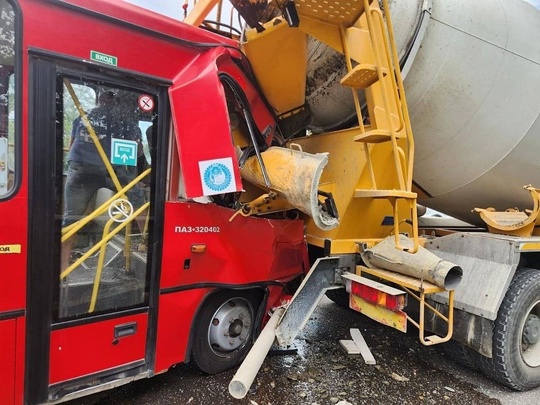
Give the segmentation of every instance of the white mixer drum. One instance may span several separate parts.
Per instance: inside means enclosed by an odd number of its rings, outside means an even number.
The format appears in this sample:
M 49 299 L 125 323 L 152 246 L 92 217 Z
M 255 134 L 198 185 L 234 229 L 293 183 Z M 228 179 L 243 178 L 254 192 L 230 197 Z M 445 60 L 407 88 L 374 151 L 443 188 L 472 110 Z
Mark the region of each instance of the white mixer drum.
M 529 195 L 522 187 L 529 183 L 540 188 L 540 165 L 538 156 L 540 142 L 540 10 L 524 0 L 509 0 L 494 2 L 490 0 L 471 0 L 403 1 L 390 1 L 398 49 L 405 78 L 406 93 L 416 145 L 415 172 L 414 180 L 431 198 L 420 201 L 424 205 L 465 220 L 480 224 L 479 215 L 470 213 L 472 208 L 491 206 L 501 209 L 517 206 L 524 209 L 530 206 Z M 346 122 L 355 115 L 349 89 L 339 89 L 340 72 L 319 82 L 319 86 L 308 87 L 307 99 L 315 116 L 314 130 L 325 130 Z M 316 45 L 312 50 L 311 68 L 308 72 L 308 85 L 314 77 L 319 77 L 325 57 L 334 66 L 337 60 L 334 52 Z M 335 95 L 323 104 L 319 96 Z
M 426 34 L 405 81 L 406 92 L 416 144 L 415 182 L 434 198 L 421 203 L 446 213 L 476 223 L 481 222 L 478 216 L 469 211 L 475 207 L 494 206 L 500 210 L 518 205 L 522 208 L 531 206 L 530 194 L 521 188 L 526 184 L 540 185 L 540 164 L 537 153 L 540 148 L 540 10 L 521 0 L 489 1 L 439 0 L 434 3 Z

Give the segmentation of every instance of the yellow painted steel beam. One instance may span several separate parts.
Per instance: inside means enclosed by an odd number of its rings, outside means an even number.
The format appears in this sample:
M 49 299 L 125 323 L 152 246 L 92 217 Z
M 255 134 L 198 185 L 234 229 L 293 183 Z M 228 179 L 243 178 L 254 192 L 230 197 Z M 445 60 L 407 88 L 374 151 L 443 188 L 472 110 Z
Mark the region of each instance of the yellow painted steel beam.
M 526 243 L 523 243 L 519 245 L 519 250 L 522 251 L 540 251 L 540 243 L 536 242 L 530 242 Z
M 199 0 L 194 6 L 192 10 L 188 14 L 184 20 L 184 23 L 189 24 L 195 26 L 199 26 L 210 12 L 221 0 Z
M 250 62 L 252 69 L 265 96 L 278 115 L 280 115 L 304 105 L 305 101 L 307 65 L 307 34 L 297 29 L 289 27 L 283 18 L 277 18 L 263 25 L 264 31 L 258 32 L 254 29 L 246 32 L 246 42 L 241 45 Z

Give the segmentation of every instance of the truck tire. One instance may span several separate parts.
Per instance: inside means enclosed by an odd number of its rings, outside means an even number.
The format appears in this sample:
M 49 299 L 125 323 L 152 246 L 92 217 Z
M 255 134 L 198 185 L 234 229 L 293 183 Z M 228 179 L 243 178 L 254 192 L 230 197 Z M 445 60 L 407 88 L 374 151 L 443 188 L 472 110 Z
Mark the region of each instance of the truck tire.
M 235 367 L 241 363 L 249 351 L 253 343 L 257 310 L 260 300 L 254 292 L 228 290 L 214 294 L 207 299 L 197 317 L 195 321 L 191 359 L 200 370 L 208 374 L 215 374 Z
M 326 291 L 326 296 L 332 301 L 341 307 L 349 309 L 349 295 L 345 289 L 346 288 L 340 288 L 336 289 L 331 289 Z
M 479 370 L 479 367 L 477 359 L 481 355 L 465 345 L 455 340 L 451 340 L 441 345 L 444 352 L 448 357 L 457 363 L 468 368 L 475 370 Z
M 499 309 L 498 316 L 494 323 L 493 336 L 493 358 L 480 356 L 479 361 L 482 371 L 493 379 L 517 391 L 524 391 L 540 386 L 540 271 L 535 269 L 523 269 L 516 273 Z

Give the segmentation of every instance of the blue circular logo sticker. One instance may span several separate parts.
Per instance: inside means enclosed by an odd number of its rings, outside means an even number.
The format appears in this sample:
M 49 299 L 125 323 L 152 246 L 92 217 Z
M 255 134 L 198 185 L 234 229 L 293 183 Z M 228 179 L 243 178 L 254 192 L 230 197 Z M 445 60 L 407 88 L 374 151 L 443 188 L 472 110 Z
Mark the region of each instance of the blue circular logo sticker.
M 231 183 L 232 176 L 230 171 L 224 164 L 220 163 L 214 163 L 209 166 L 205 170 L 203 175 L 205 184 L 208 188 L 214 191 L 222 191 L 229 187 Z

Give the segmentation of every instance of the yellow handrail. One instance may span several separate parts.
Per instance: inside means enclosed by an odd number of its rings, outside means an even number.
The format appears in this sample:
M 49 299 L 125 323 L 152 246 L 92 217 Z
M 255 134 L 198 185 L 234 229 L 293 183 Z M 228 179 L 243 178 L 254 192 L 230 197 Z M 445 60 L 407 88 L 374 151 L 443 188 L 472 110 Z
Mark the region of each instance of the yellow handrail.
M 105 236 L 82 256 L 62 272 L 60 276 L 61 280 L 68 276 L 69 274 L 83 262 L 105 244 L 109 242 L 112 238 L 130 223 L 143 212 L 149 207 L 150 203 L 148 201 L 138 209 L 125 221 L 121 223 L 110 233 Z
M 392 124 L 392 117 L 390 111 L 390 103 L 388 99 L 387 89 L 382 69 L 382 61 L 378 46 L 378 42 L 374 30 L 374 22 L 371 13 L 377 9 L 372 9 L 369 4 L 369 0 L 364 0 L 364 4 L 366 12 L 366 18 L 369 30 L 372 35 L 370 36 L 373 50 L 376 61 L 376 69 L 380 84 L 382 87 L 382 95 L 385 112 L 389 126 L 390 135 L 393 153 L 395 167 L 399 184 L 401 190 L 406 190 L 404 175 L 402 171 L 399 156 L 397 152 L 398 145 L 397 142 L 397 135 L 395 129 Z M 383 40 L 383 49 L 387 49 L 387 44 Z M 390 69 L 391 76 L 394 69 Z M 392 61 L 387 61 L 390 66 Z
M 390 136 L 395 167 L 399 184 L 401 190 L 412 192 L 412 177 L 414 158 L 414 144 L 402 82 L 394 39 L 391 20 L 387 2 L 383 3 L 387 21 L 386 27 L 382 11 L 377 7 L 370 7 L 369 0 L 364 0 L 368 28 L 371 33 L 371 39 L 378 77 L 381 83 L 383 103 Z M 398 117 L 398 128 L 394 126 L 390 109 L 390 103 L 388 91 L 388 84 L 384 79 L 382 70 L 383 55 L 386 60 L 390 74 L 389 80 L 391 87 L 391 92 L 395 100 Z M 416 208 L 416 199 L 406 199 L 412 216 L 413 240 L 413 247 L 409 253 L 415 253 L 418 249 L 419 244 L 418 235 L 418 226 Z M 394 210 L 394 230 L 396 241 L 396 248 L 403 249 L 399 242 L 398 198 L 393 198 L 391 202 Z M 397 140 L 398 133 L 405 130 L 407 150 L 407 156 L 402 148 L 398 145 Z M 375 28 L 377 24 L 378 31 L 383 38 L 378 38 Z M 381 47 L 383 51 L 382 56 L 380 51 Z
M 61 240 L 63 243 L 92 220 L 101 215 L 107 210 L 111 202 L 119 198 L 124 197 L 126 192 L 132 188 L 151 172 L 151 169 L 149 168 L 138 176 L 101 205 L 91 213 L 86 216 L 80 220 L 74 223 L 63 228 L 62 231 L 63 234 Z
M 395 71 L 397 84 L 401 101 L 401 107 L 403 111 L 403 120 L 405 124 L 409 149 L 408 153 L 409 156 L 407 178 L 407 189 L 412 191 L 412 188 L 415 147 L 414 138 L 412 135 L 412 130 L 403 82 L 401 71 L 399 68 L 399 59 L 396 46 L 395 47 L 394 29 L 389 10 L 388 0 L 383 0 L 383 7 L 385 11 L 386 18 L 390 40 L 390 45 L 392 50 L 393 60 L 398 64 L 398 68 Z
M 90 123 L 86 113 L 83 108 L 70 82 L 67 78 L 64 78 L 64 83 L 80 115 L 82 121 L 88 131 L 91 138 L 106 168 L 108 173 L 112 180 L 117 190 L 120 190 L 122 187 L 113 168 L 109 161 L 105 152 L 95 132 L 95 131 Z

